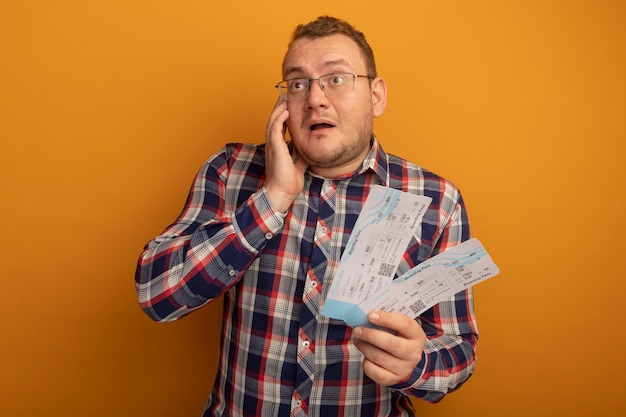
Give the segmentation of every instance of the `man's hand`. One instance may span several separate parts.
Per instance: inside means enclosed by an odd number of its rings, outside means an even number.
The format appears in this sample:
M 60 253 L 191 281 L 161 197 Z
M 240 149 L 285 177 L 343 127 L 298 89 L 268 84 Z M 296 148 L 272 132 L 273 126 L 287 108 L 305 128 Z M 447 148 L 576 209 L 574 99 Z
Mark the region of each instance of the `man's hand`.
M 383 330 L 364 327 L 356 327 L 353 332 L 355 345 L 364 355 L 363 369 L 366 375 L 380 385 L 387 386 L 396 384 L 407 379 L 422 358 L 422 354 L 426 341 L 426 336 L 421 327 L 416 321 L 401 314 L 375 311 L 369 314 L 368 318 L 371 323 L 379 327 L 389 329 L 391 333 Z
M 286 101 L 279 98 L 269 119 L 266 131 L 266 176 L 265 185 L 270 201 L 277 211 L 286 212 L 294 199 L 302 190 L 304 183 L 304 173 L 308 166 L 306 162 L 297 156 L 294 149 L 294 156 L 290 154 L 284 139 L 284 127 L 289 115 Z

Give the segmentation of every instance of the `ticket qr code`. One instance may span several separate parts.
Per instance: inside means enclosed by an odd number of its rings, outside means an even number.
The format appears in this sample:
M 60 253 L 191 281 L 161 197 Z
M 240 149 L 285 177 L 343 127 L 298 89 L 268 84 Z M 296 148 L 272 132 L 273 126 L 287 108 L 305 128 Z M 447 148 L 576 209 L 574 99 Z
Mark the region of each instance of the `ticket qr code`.
M 418 314 L 423 310 L 427 307 L 426 306 L 422 300 L 417 300 L 417 301 L 409 306 L 413 313 Z
M 381 263 L 378 274 L 380 276 L 391 277 L 394 272 L 395 268 L 393 264 L 385 263 Z

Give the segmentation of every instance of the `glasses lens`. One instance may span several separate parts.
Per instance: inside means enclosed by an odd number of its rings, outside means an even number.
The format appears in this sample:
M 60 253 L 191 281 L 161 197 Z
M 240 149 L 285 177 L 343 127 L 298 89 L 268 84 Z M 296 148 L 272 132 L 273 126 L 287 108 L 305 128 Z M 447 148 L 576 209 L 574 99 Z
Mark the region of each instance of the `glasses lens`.
M 288 100 L 297 101 L 305 98 L 313 87 L 312 83 L 318 80 L 319 87 L 327 97 L 337 96 L 351 90 L 354 86 L 355 76 L 350 73 L 334 73 L 321 76 L 319 79 L 294 79 L 283 81 L 277 85 L 279 93 L 284 100 Z
M 331 74 L 324 76 L 320 78 L 320 81 L 324 86 L 326 90 L 326 86 L 329 91 L 337 92 L 341 90 L 346 88 L 350 82 L 348 78 L 352 77 L 351 74 L 339 73 L 334 73 L 336 74 Z

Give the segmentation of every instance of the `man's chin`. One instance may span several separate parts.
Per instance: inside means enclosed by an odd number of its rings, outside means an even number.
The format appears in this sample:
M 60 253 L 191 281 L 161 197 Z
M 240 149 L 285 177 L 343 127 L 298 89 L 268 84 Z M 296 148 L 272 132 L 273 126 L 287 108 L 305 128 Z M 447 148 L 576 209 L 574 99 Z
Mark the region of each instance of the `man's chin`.
M 329 150 L 325 152 L 323 149 L 310 149 L 303 152 L 299 152 L 300 156 L 312 167 L 327 169 L 328 168 L 334 168 L 342 165 L 345 157 L 345 152 L 338 150 Z

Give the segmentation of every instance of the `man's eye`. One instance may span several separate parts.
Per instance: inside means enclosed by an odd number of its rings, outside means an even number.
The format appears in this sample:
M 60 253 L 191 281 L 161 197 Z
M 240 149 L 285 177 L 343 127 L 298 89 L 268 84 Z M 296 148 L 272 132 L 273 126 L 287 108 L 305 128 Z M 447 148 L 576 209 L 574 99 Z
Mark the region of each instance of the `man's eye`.
M 293 91 L 301 91 L 305 89 L 306 89 L 306 82 L 305 82 L 302 80 L 295 80 L 291 83 L 290 90 Z
M 329 83 L 332 86 L 339 86 L 343 84 L 345 80 L 343 75 L 335 74 L 330 78 Z

